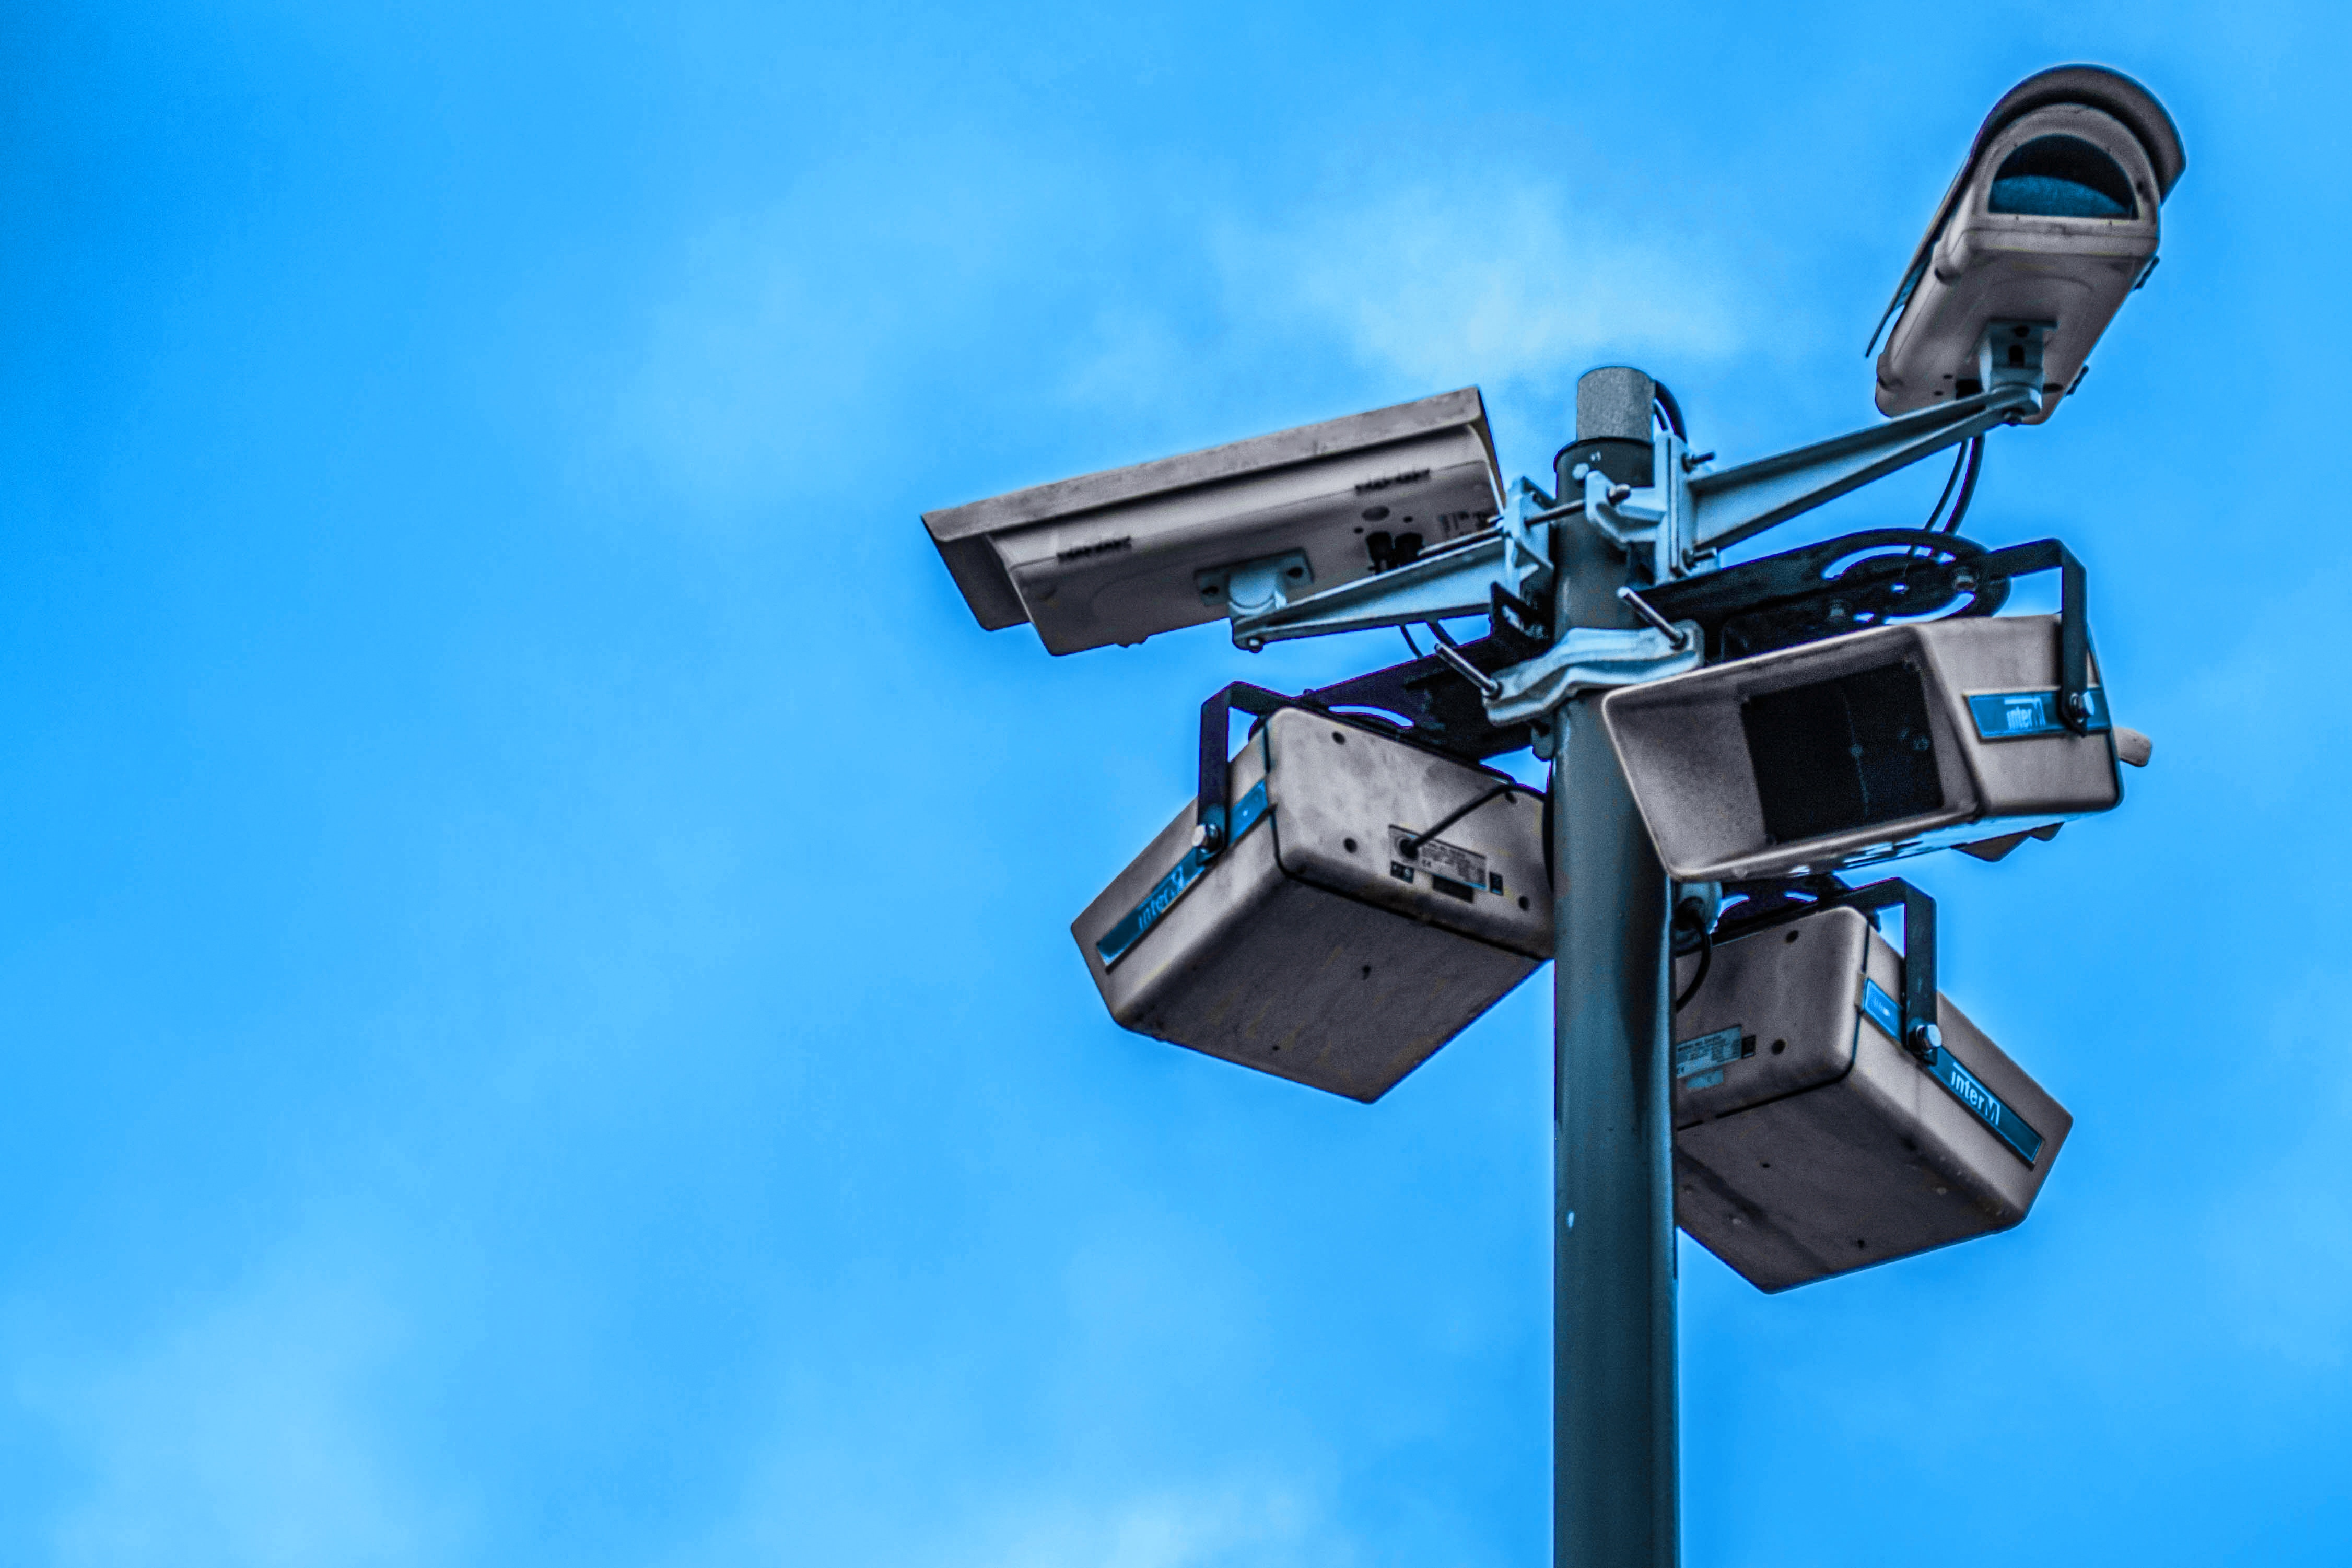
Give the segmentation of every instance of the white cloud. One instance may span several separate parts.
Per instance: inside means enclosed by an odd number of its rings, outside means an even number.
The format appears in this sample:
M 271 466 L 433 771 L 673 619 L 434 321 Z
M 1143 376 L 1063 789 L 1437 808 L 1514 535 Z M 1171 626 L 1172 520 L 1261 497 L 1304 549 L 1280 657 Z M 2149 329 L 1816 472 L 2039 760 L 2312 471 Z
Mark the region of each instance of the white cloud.
M 1696 241 L 1633 228 L 1597 212 L 1580 212 L 1565 188 L 1538 179 L 1489 179 L 1408 184 L 1367 195 L 1320 198 L 1278 226 L 1226 228 L 1216 237 L 1219 258 L 1240 313 L 1316 327 L 1339 336 L 1361 363 L 1430 385 L 1556 380 L 1587 368 L 1600 354 L 1643 351 L 1685 357 L 1720 358 L 1741 347 L 1739 290 L 1730 270 Z
M 990 321 L 996 293 L 1036 268 L 1050 239 L 1051 185 L 1000 147 L 922 145 L 877 149 L 808 173 L 765 202 L 718 215 L 678 237 L 670 265 L 628 329 L 635 341 L 599 437 L 640 458 L 685 497 L 720 504 L 754 496 L 858 493 L 870 480 L 877 454 L 928 439 L 921 425 L 891 418 L 891 400 Z
M 1014 379 L 1050 367 L 1060 396 L 1095 418 L 1226 404 L 1318 364 L 1349 364 L 1412 388 L 1481 384 L 1503 398 L 1557 389 L 1606 355 L 1646 355 L 1665 364 L 1719 360 L 1742 349 L 1751 304 L 1737 262 L 1701 227 L 1625 222 L 1548 178 L 1440 172 L 1335 182 L 1275 216 L 1251 215 L 1192 188 L 1160 205 L 1081 200 L 1075 184 L 1005 160 L 956 158 L 902 194 L 903 215 L 876 215 L 854 167 L 816 175 L 772 205 L 713 222 L 681 245 L 670 277 L 646 312 L 614 408 L 617 440 L 686 495 L 720 502 L 784 489 L 856 487 L 879 453 L 921 437 L 898 411 L 909 386 L 941 365 L 1013 364 Z

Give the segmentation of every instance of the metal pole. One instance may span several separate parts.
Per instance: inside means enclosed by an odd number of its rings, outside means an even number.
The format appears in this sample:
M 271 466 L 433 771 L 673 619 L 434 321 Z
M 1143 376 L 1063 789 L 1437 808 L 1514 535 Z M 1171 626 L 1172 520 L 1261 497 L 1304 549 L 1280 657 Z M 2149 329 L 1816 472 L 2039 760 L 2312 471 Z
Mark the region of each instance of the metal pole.
M 1678 1562 L 1675 1283 L 1668 1051 L 1668 886 L 1601 723 L 1597 691 L 1570 700 L 1554 771 L 1556 965 L 1555 1562 L 1559 1568 L 1673 1568 Z M 1593 462 L 1618 482 L 1650 484 L 1653 381 L 1640 371 L 1615 366 L 1588 373 L 1578 384 L 1577 441 L 1559 455 L 1559 494 L 1579 493 L 1574 468 Z M 1559 529 L 1559 626 L 1638 625 L 1614 591 L 1631 580 L 1624 552 L 1573 517 Z

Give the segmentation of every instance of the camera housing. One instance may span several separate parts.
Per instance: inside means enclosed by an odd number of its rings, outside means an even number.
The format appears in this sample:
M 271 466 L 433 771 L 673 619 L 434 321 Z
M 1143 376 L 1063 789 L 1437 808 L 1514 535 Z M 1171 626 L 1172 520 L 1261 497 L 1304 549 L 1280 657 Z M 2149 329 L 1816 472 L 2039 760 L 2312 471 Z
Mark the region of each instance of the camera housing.
M 1067 479 L 923 515 L 925 525 L 982 628 L 993 630 L 1029 621 L 1054 655 L 1142 641 L 1151 635 L 1278 605 L 1309 590 L 1346 583 L 1414 559 L 1423 551 L 1486 528 L 1499 510 L 1502 484 L 1480 393 L 1475 387 L 1164 459 Z
M 2020 422 L 2042 423 L 2080 379 L 2088 355 L 2127 295 L 2144 280 L 2155 263 L 2159 239 L 2158 210 L 2186 165 L 2179 137 L 2163 106 L 2138 82 L 2102 67 L 2069 66 L 2036 74 L 2005 94 L 1988 117 L 1885 312 L 1895 322 L 1876 365 L 1876 405 L 1889 416 L 1925 408 L 2011 380 L 2038 384 L 2042 405 Z

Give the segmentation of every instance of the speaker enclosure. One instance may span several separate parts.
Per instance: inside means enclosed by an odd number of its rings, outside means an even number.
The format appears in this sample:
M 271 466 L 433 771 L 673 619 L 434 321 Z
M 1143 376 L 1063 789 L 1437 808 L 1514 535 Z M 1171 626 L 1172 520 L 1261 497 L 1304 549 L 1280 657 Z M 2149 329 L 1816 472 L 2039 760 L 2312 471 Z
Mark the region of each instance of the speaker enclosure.
M 1663 865 L 1678 881 L 1738 881 L 1828 871 L 2041 828 L 2115 807 L 2123 798 L 2111 727 L 2093 660 L 2091 733 L 2076 734 L 2058 724 L 2059 616 L 1970 617 L 1880 627 L 1779 650 L 1612 692 L 1601 704 L 1602 721 Z M 1883 697 L 1916 681 L 1916 720 L 1880 711 Z M 1846 730 L 1836 728 L 1840 701 L 1850 715 Z
M 2014 1226 L 2026 1217 L 2072 1128 L 2072 1115 L 1939 992 L 1937 1009 L 1948 1057 L 1962 1067 L 1957 1092 L 1895 1039 L 1889 1010 L 1904 994 L 1903 958 L 1860 911 L 1841 906 L 1717 943 L 1706 978 L 1675 1020 L 1675 1165 L 1676 1219 L 1683 1229 L 1759 1289 L 1772 1292 Z M 2032 1159 L 2003 1140 L 1962 1093 L 1997 1097 L 2015 1137 L 2032 1134 Z M 1697 975 L 1696 954 L 1676 961 L 1677 994 Z
M 1195 809 L 1188 805 L 1072 924 L 1071 931 L 1110 1014 L 1124 1028 L 1360 1101 L 1376 1100 L 1551 956 L 1552 906 L 1543 852 L 1541 794 L 1500 775 L 1323 714 L 1283 708 L 1267 719 L 1227 769 L 1230 846 L 1204 861 L 1193 842 Z M 1513 784 L 1405 857 L 1398 838 L 1424 831 L 1499 784 Z

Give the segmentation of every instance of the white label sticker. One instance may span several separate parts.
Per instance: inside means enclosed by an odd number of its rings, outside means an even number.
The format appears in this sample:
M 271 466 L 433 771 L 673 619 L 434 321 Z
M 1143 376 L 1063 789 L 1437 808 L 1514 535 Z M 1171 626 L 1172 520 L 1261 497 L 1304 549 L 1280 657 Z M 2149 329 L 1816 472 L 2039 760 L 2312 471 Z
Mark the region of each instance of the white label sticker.
M 1722 1081 L 1722 1066 L 1741 1058 L 1743 1052 L 1743 1029 L 1737 1025 L 1674 1046 L 1674 1069 L 1675 1078 L 1687 1080 L 1685 1087 L 1693 1089 L 1711 1087 Z
M 1418 838 L 1408 830 L 1392 825 L 1390 829 L 1391 863 L 1422 868 L 1433 875 L 1479 890 L 1487 890 L 1489 887 L 1486 857 L 1438 839 Z M 1405 843 L 1412 839 L 1412 854 L 1405 853 Z

